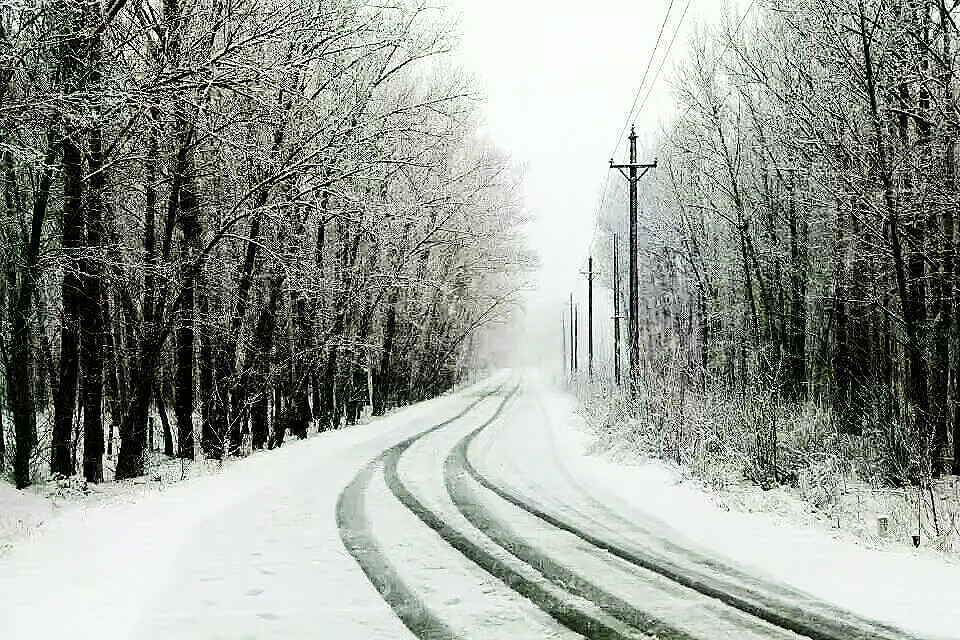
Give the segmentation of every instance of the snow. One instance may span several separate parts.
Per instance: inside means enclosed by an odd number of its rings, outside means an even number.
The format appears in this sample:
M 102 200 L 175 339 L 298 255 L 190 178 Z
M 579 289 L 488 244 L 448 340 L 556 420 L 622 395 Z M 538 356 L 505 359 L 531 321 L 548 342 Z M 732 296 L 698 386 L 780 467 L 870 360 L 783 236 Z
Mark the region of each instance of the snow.
M 647 626 L 644 630 L 656 638 L 656 628 L 663 624 L 672 631 L 666 635 L 673 637 L 676 631 L 695 638 L 742 640 L 798 639 L 796 634 L 779 629 L 681 585 L 661 575 L 636 566 L 584 542 L 575 535 L 552 526 L 476 484 L 472 490 L 475 496 L 496 519 L 506 524 L 507 528 L 529 544 L 536 544 L 552 562 L 577 568 L 577 574 L 612 597 L 608 599 L 615 607 L 614 598 L 643 613 L 640 617 Z
M 458 638 L 466 640 L 512 640 L 516 638 L 552 638 L 573 640 L 580 637 L 563 628 L 543 612 L 441 540 L 435 532 L 427 528 L 388 491 L 380 475 L 369 492 L 368 503 L 374 514 L 373 529 L 376 539 L 391 541 L 385 550 L 391 563 L 422 598 L 429 610 L 434 611 L 451 628 Z M 501 556 L 509 555 L 499 549 Z
M 562 455 L 565 467 L 578 483 L 591 488 L 616 510 L 648 518 L 652 516 L 697 545 L 728 558 L 746 569 L 781 581 L 864 616 L 892 624 L 925 637 L 960 638 L 960 611 L 955 602 L 960 590 L 960 567 L 922 549 L 881 550 L 868 548 L 858 542 L 815 527 L 801 525 L 788 516 L 767 512 L 745 513 L 721 508 L 712 494 L 682 477 L 678 470 L 652 459 L 629 464 L 592 453 L 593 437 L 577 410 L 575 398 L 551 388 L 540 378 L 534 377 L 558 452 Z
M 146 492 L 141 483 L 122 483 L 130 497 L 126 502 L 90 503 L 63 510 L 29 536 L 23 536 L 0 561 L 0 638 L 11 640 L 42 638 L 183 638 L 314 637 L 335 629 L 328 637 L 366 639 L 411 637 L 341 544 L 334 514 L 337 495 L 363 465 L 387 447 L 430 426 L 436 415 L 452 416 L 472 398 L 459 393 L 404 409 L 370 424 L 322 434 L 303 441 L 289 441 L 280 449 L 261 453 L 227 466 L 217 475 L 186 480 L 161 491 Z
M 470 414 L 447 429 L 442 429 L 414 442 L 398 460 L 398 473 L 407 488 L 426 509 L 441 515 L 450 529 L 466 534 L 484 552 L 526 579 L 542 583 L 543 579 L 533 568 L 520 561 L 476 529 L 458 510 L 445 488 L 443 475 L 445 457 L 462 438 L 491 418 L 504 398 L 499 393 L 484 401 Z M 431 548 L 431 564 L 442 566 L 445 574 L 454 571 L 465 571 L 464 563 L 478 574 L 471 581 L 474 592 L 478 587 L 484 591 L 481 607 L 477 598 L 458 594 L 452 598 L 458 610 L 450 617 L 459 637 L 480 640 L 527 638 L 578 638 L 582 637 L 563 627 L 532 603 L 465 558 L 449 557 L 456 551 L 444 544 L 420 544 L 417 551 L 422 555 L 423 549 Z M 457 589 L 457 581 L 452 581 L 446 575 L 434 582 L 441 586 L 440 592 L 450 597 Z M 557 589 L 553 589 L 550 594 L 571 604 L 575 599 Z M 410 537 L 415 527 L 406 527 L 402 537 Z M 423 534 L 439 541 L 439 537 L 431 531 Z M 427 594 L 434 590 L 424 586 L 417 590 Z M 437 605 L 436 610 L 443 612 L 443 607 Z
M 459 412 L 477 397 L 471 390 L 407 408 L 361 426 L 322 434 L 226 465 L 220 473 L 171 483 L 145 480 L 92 488 L 96 496 L 45 495 L 49 488 L 22 492 L 0 486 L 0 639 L 43 638 L 269 638 L 334 637 L 340 639 L 413 638 L 342 545 L 335 517 L 337 497 L 354 476 L 383 450 Z M 614 512 L 643 521 L 678 544 L 726 558 L 737 567 L 789 585 L 867 617 L 887 622 L 926 638 L 960 638 L 960 609 L 954 605 L 960 590 L 960 568 L 922 549 L 876 550 L 798 520 L 790 508 L 778 513 L 746 513 L 721 507 L 714 496 L 669 466 L 653 461 L 631 463 L 611 460 L 593 451 L 594 437 L 577 412 L 576 400 L 528 372 L 520 410 L 506 412 L 507 420 L 482 433 L 471 448 L 471 458 L 556 505 L 570 499 L 570 486 L 586 490 Z M 491 605 L 474 599 L 496 591 L 494 610 L 517 597 L 465 565 L 452 572 L 437 570 L 453 564 L 452 550 L 394 501 L 379 481 L 367 498 L 377 508 L 371 526 L 388 551 L 409 580 L 460 629 L 477 628 Z M 451 507 L 420 468 L 436 466 L 469 423 L 417 444 L 399 468 L 405 480 L 443 510 Z M 529 519 L 503 507 L 499 513 L 523 529 Z M 553 623 L 540 617 L 533 626 L 547 632 Z M 562 551 L 550 550 L 558 559 L 567 560 Z
M 0 484 L 0 558 L 12 548 L 14 544 L 28 536 L 46 521 L 53 517 L 56 510 L 56 502 L 32 491 L 19 491 L 8 485 Z

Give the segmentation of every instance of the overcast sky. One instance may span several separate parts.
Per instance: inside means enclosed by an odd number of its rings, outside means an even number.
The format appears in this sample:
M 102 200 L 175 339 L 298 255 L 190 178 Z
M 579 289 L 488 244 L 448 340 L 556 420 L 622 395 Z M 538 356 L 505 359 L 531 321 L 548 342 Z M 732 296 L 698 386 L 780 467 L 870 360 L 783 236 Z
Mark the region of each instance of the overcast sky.
M 585 292 L 584 278 L 577 276 L 586 266 L 594 224 L 611 154 L 619 162 L 626 161 L 626 139 L 619 140 L 671 0 L 594 0 L 590 2 L 562 0 L 449 0 L 453 14 L 460 14 L 461 49 L 459 57 L 463 67 L 478 76 L 488 98 L 484 108 L 486 134 L 526 169 L 524 186 L 526 208 L 534 218 L 529 227 L 529 243 L 541 256 L 543 267 L 539 291 L 530 298 L 530 323 L 539 329 L 555 325 L 558 342 L 560 306 L 574 286 Z M 673 63 L 686 52 L 689 29 L 694 23 L 719 16 L 720 0 L 691 0 L 684 21 L 652 95 L 643 110 L 632 116 L 640 136 L 651 136 L 670 111 L 667 80 Z M 646 85 L 651 81 L 689 1 L 675 0 Z M 623 180 L 618 173 L 608 179 Z

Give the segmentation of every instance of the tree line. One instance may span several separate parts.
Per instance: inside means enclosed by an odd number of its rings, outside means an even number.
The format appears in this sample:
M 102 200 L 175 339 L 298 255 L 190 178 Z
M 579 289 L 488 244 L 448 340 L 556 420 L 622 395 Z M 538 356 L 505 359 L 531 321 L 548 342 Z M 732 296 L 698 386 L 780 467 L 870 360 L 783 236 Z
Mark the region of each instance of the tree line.
M 107 0 L 33 0 L 0 6 L 0 344 L 5 412 L 0 411 L 0 467 L 9 456 L 18 488 L 47 472 L 104 480 L 104 454 L 116 447 L 115 479 L 143 474 L 153 414 L 163 422 L 163 453 L 184 458 L 222 456 L 281 444 L 286 432 L 302 438 L 313 423 L 323 430 L 356 421 L 364 404 L 377 416 L 389 407 L 436 395 L 455 383 L 477 329 L 509 315 L 533 258 L 521 245 L 518 176 L 506 156 L 478 135 L 478 90 L 450 61 L 454 32 L 442 11 L 425 2 L 348 0 Z
M 646 370 L 680 372 L 681 392 L 716 389 L 770 397 L 794 407 L 812 403 L 829 411 L 836 432 L 869 442 L 886 482 L 916 482 L 946 473 L 960 474 L 960 304 L 958 142 L 960 130 L 957 7 L 955 0 L 769 0 L 750 3 L 745 12 L 697 29 L 672 85 L 677 114 L 647 150 L 661 161 L 642 203 L 641 322 Z M 624 230 L 624 196 L 609 197 L 601 217 L 601 234 Z

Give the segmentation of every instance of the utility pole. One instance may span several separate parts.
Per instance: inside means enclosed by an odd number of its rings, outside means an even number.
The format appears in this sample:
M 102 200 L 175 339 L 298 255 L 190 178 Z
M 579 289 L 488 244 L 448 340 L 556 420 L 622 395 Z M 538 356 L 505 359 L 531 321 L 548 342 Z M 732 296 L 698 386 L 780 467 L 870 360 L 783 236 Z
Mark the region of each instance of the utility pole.
M 576 327 L 574 327 L 573 302 L 573 295 L 571 292 L 570 297 L 570 373 L 571 377 L 577 370 L 577 346 Z
M 657 166 L 656 159 L 651 163 L 637 163 L 636 143 L 637 137 L 632 125 L 629 138 L 629 164 L 616 164 L 610 159 L 610 168 L 618 169 L 629 182 L 629 295 L 628 338 L 629 342 L 630 388 L 632 395 L 636 390 L 639 371 L 639 343 L 638 298 L 639 285 L 638 274 L 637 183 L 649 170 Z M 640 169 L 644 170 L 637 175 Z
M 578 362 L 578 305 L 575 305 L 574 308 L 573 323 L 574 333 L 574 371 L 577 371 L 579 367 Z
M 588 256 L 588 268 L 587 272 L 579 272 L 583 275 L 586 275 L 588 279 L 588 375 L 592 380 L 593 370 L 593 279 L 592 256 Z
M 567 366 L 567 347 L 566 326 L 565 317 L 563 312 L 561 309 L 561 327 L 562 349 L 562 372 L 566 374 Z
M 593 372 L 593 280 L 592 255 L 588 259 L 588 377 L 592 380 Z
M 613 318 L 614 326 L 614 367 L 615 381 L 618 388 L 621 384 L 620 371 L 620 326 L 619 322 L 621 318 L 620 314 L 619 299 L 619 279 L 618 234 L 614 234 L 613 239 L 613 294 L 614 314 Z

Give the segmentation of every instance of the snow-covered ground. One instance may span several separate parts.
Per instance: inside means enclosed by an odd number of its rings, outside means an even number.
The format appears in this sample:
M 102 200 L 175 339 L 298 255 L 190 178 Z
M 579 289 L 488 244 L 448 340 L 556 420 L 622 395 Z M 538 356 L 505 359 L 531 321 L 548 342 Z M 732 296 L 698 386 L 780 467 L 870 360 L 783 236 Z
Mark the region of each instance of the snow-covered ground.
M 9 548 L 0 554 L 0 638 L 413 638 L 343 546 L 336 520 L 337 497 L 365 465 L 391 446 L 455 415 L 477 399 L 477 387 L 399 411 L 366 425 L 324 434 L 226 465 L 221 473 L 170 484 L 144 481 L 99 491 L 100 499 L 56 498 L 2 488 L 0 496 L 0 542 Z M 593 436 L 576 411 L 575 399 L 550 387 L 534 373 L 526 373 L 522 408 L 509 411 L 471 446 L 472 458 L 555 504 L 564 502 L 572 485 L 587 490 L 623 517 L 639 519 L 677 542 L 721 557 L 759 576 L 787 584 L 860 614 L 928 638 L 960 638 L 960 568 L 922 550 L 878 551 L 777 514 L 736 512 L 719 507 L 714 497 L 660 462 L 618 463 L 592 453 Z M 445 573 L 439 563 L 454 550 L 435 546 L 445 544 L 393 500 L 380 479 L 369 488 L 366 508 L 375 510 L 369 528 L 379 540 L 396 539 L 386 550 L 399 570 L 448 616 L 455 617 L 464 594 L 489 592 L 503 604 L 516 598 L 467 567 Z M 439 490 L 441 454 L 469 429 L 468 424 L 419 442 L 397 468 L 440 511 L 453 508 Z M 463 623 L 483 609 L 480 602 L 463 602 Z M 435 481 L 416 475 L 429 465 Z M 552 623 L 540 617 L 539 629 L 549 629 Z M 409 545 L 432 546 L 419 551 Z
M 19 491 L 4 482 L 0 487 L 0 558 L 17 543 L 30 535 L 56 514 L 57 510 L 55 498 L 46 496 L 31 490 Z
M 593 487 L 598 494 L 610 496 L 623 513 L 637 512 L 645 517 L 653 516 L 699 546 L 729 558 L 751 572 L 778 580 L 869 618 L 884 621 L 927 638 L 960 638 L 960 608 L 956 604 L 960 591 L 960 567 L 925 548 L 874 549 L 824 528 L 798 523 L 789 516 L 770 512 L 744 512 L 722 508 L 714 496 L 692 481 L 684 480 L 678 470 L 656 460 L 634 462 L 612 461 L 593 452 L 593 436 L 576 410 L 576 399 L 535 378 L 557 450 L 567 468 L 583 486 Z
M 141 499 L 63 508 L 28 535 L 20 535 L 0 561 L 0 638 L 7 640 L 142 638 L 283 638 L 324 637 L 343 639 L 412 638 L 341 545 L 334 510 L 339 493 L 364 464 L 391 445 L 434 424 L 436 417 L 454 415 L 474 398 L 459 393 L 410 407 L 368 424 L 286 443 L 281 449 L 260 453 L 225 467 L 221 474 L 185 480 L 162 491 L 149 491 L 129 482 L 127 492 Z M 5 495 L 31 514 L 43 512 L 43 500 L 32 500 L 34 509 Z

